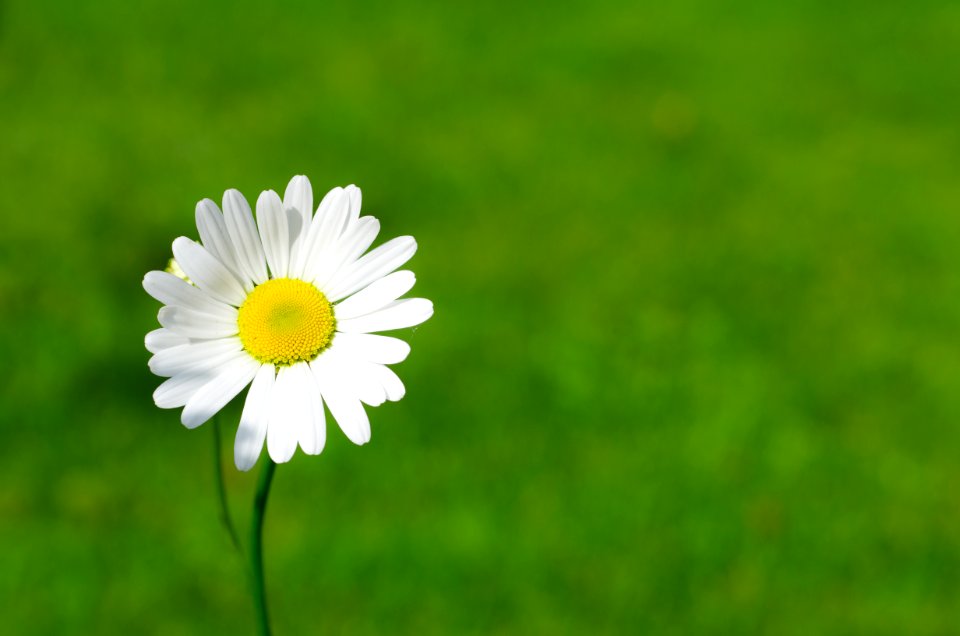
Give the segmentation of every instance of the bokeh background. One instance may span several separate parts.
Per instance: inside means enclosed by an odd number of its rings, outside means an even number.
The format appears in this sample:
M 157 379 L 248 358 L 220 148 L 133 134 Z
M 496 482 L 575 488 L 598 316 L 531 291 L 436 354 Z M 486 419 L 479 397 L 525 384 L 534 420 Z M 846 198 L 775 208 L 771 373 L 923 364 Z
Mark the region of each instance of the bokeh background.
M 298 457 L 278 470 L 265 528 L 268 586 L 277 634 L 949 634 L 960 626 L 960 72 L 960 5 L 948 2 L 587 2 L 389 3 L 63 2 L 8 0 L 0 6 L 0 356 L 0 479 L 0 593 L 4 634 L 246 634 L 253 626 L 244 573 L 217 518 L 211 426 L 187 432 L 175 412 L 155 409 L 142 335 L 154 327 L 158 305 L 140 289 L 143 272 L 164 266 L 174 237 L 193 236 L 193 204 L 235 186 L 251 198 L 304 172 L 320 192 L 352 182 L 364 188 L 364 211 L 382 218 L 384 237 L 413 233 L 419 240 L 417 293 L 435 300 L 435 318 L 404 334 L 414 352 L 399 368 L 408 397 L 372 411 L 373 443 L 358 449 L 333 429 L 320 458 Z M 245 534 L 255 474 L 239 474 L 229 462 L 238 404 L 224 415 L 226 475 L 232 509 Z

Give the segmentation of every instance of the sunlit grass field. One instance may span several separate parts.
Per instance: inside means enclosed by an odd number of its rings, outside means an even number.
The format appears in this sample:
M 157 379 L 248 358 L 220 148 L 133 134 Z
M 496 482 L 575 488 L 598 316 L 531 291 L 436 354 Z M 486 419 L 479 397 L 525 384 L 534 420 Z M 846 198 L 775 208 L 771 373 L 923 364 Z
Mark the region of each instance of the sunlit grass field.
M 944 2 L 898 4 L 803 2 L 790 7 L 751 2 L 394 4 L 119 2 L 78 3 L 8 0 L 0 5 L 0 414 L 0 591 L 3 634 L 247 634 L 254 628 L 243 568 L 217 518 L 211 426 L 187 432 L 177 412 L 155 409 L 143 335 L 155 326 L 158 306 L 140 287 L 144 272 L 165 266 L 175 236 L 195 236 L 193 204 L 235 186 L 251 199 L 303 172 L 319 191 L 354 182 L 364 190 L 364 211 L 382 219 L 382 237 L 416 235 L 416 294 L 433 299 L 437 314 L 423 326 L 397 334 L 414 347 L 399 369 L 408 396 L 371 411 L 373 442 L 357 448 L 329 423 L 326 451 L 278 467 L 265 533 L 268 586 L 276 634 L 950 634 L 960 625 L 960 224 L 960 5 Z M 255 478 L 231 467 L 238 401 L 221 416 L 230 505 L 245 530 Z

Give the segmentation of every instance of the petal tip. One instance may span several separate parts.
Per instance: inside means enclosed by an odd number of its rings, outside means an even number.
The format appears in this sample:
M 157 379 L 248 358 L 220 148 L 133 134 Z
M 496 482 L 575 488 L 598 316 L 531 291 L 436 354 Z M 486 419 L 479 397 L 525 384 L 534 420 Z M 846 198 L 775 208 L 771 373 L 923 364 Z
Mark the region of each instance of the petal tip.
M 235 454 L 234 460 L 235 466 L 239 471 L 244 472 L 249 472 L 253 467 L 256 463 L 257 457 L 253 458 L 253 461 L 250 461 Z
M 223 198 L 223 204 L 225 209 L 229 206 L 237 206 L 244 207 L 246 204 L 246 200 L 242 193 L 236 189 L 232 188 L 225 190 Z
M 257 202 L 259 206 L 263 202 L 265 203 L 272 200 L 279 202 L 280 198 L 278 194 L 272 189 L 268 189 L 261 192 L 259 196 Z
M 195 429 L 207 421 L 212 417 L 212 414 L 208 415 L 203 413 L 198 413 L 190 412 L 185 408 L 181 415 L 181 422 L 187 429 Z

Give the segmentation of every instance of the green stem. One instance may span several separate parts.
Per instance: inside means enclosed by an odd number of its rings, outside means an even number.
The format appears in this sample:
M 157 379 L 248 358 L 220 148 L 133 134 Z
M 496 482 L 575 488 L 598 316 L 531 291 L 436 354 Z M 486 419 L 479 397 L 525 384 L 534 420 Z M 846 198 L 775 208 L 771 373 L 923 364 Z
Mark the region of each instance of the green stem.
M 266 505 L 269 492 L 276 465 L 269 457 L 264 457 L 265 462 L 261 470 L 253 505 L 250 540 L 250 562 L 251 584 L 258 627 L 260 636 L 270 636 L 270 631 L 265 590 L 263 568 L 262 541 L 262 530 Z
M 231 517 L 225 487 L 222 460 L 221 437 L 220 430 L 219 417 L 215 417 L 213 420 L 215 477 L 220 507 L 220 518 L 230 538 L 231 542 L 238 553 L 242 553 L 240 541 Z

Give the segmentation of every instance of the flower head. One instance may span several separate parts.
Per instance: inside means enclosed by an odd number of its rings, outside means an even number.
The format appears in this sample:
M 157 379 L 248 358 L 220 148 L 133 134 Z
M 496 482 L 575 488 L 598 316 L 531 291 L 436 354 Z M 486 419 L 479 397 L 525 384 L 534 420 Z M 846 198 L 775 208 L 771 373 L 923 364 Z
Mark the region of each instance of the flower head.
M 312 187 L 304 175 L 291 179 L 282 201 L 274 191 L 263 191 L 256 203 L 256 219 L 243 195 L 230 189 L 223 196 L 223 212 L 208 198 L 196 204 L 196 220 L 201 243 L 180 236 L 173 243 L 175 270 L 149 272 L 142 283 L 148 293 L 164 304 L 157 316 L 162 327 L 146 335 L 150 371 L 167 378 L 154 393 L 154 402 L 161 408 L 183 408 L 181 420 L 189 429 L 203 424 L 249 385 L 235 442 L 235 463 L 240 470 L 250 470 L 265 444 L 272 459 L 279 463 L 289 461 L 298 446 L 307 454 L 320 454 L 326 441 L 324 404 L 349 439 L 359 445 L 370 440 L 370 424 L 363 405 L 375 406 L 402 398 L 406 389 L 388 365 L 403 361 L 411 349 L 405 341 L 372 333 L 410 327 L 426 321 L 434 312 L 431 301 L 419 298 L 402 298 L 416 283 L 412 271 L 395 271 L 412 257 L 417 246 L 412 236 L 397 237 L 368 252 L 380 229 L 376 217 L 360 217 L 361 193 L 357 187 L 334 188 L 322 199 L 314 215 Z

